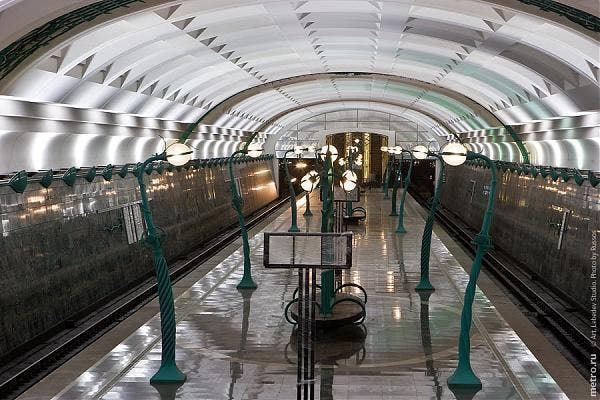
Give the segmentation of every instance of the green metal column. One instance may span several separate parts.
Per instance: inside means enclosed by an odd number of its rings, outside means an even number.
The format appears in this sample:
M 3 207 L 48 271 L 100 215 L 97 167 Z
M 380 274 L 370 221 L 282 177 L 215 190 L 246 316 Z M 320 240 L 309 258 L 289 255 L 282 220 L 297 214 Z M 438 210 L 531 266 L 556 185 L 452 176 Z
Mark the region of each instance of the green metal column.
M 289 227 L 288 232 L 301 232 L 297 225 L 297 212 L 296 197 L 294 188 L 291 179 L 288 165 L 287 154 L 294 151 L 294 148 L 289 150 L 285 151 L 283 159 L 286 177 L 288 185 L 288 190 L 290 195 L 291 211 L 291 215 L 292 219 L 290 229 Z
M 470 331 L 472 320 L 472 307 L 475 294 L 476 284 L 480 271 L 483 257 L 491 246 L 490 231 L 495 200 L 497 180 L 496 166 L 489 158 L 483 155 L 469 151 L 466 159 L 471 160 L 478 158 L 483 160 L 489 167 L 492 175 L 491 180 L 488 202 L 481 230 L 475 238 L 474 242 L 476 246 L 476 254 L 471 269 L 468 283 L 465 292 L 462 314 L 461 315 L 461 327 L 459 341 L 458 366 L 452 375 L 447 379 L 448 386 L 459 387 L 482 388 L 481 382 L 472 370 L 470 362 Z
M 383 179 L 383 189 L 384 197 L 385 199 L 389 198 L 388 189 L 388 184 L 390 176 L 391 158 L 391 156 L 388 160 L 384 174 Z
M 310 192 L 305 192 L 306 205 L 305 212 L 302 214 L 305 216 L 311 216 L 313 215 L 310 209 Z
M 401 201 L 400 207 L 400 211 L 398 217 L 398 225 L 395 233 L 406 233 L 406 230 L 403 224 L 404 208 L 406 197 L 411 180 L 412 173 L 414 162 L 414 158 L 411 151 L 405 150 L 403 148 L 402 153 L 408 153 L 410 157 L 410 161 L 409 168 L 407 175 L 404 181 L 404 188 Z
M 158 294 L 160 314 L 162 347 L 161 354 L 161 367 L 150 380 L 151 383 L 183 383 L 186 379 L 186 375 L 180 371 L 176 364 L 175 358 L 176 328 L 175 313 L 173 295 L 167 262 L 163 255 L 159 233 L 154 223 L 149 204 L 144 177 L 144 171 L 149 164 L 158 160 L 166 160 L 166 153 L 154 155 L 143 162 L 141 167 L 136 175 L 141 195 L 141 209 L 147 228 L 146 242 L 151 247 L 154 261 L 154 266 L 158 287 Z
M 238 192 L 233 171 L 233 162 L 236 155 L 241 154 L 246 154 L 246 147 L 234 152 L 229 158 L 228 163 L 230 182 L 230 188 L 232 196 L 232 204 L 237 213 L 238 221 L 240 227 L 243 244 L 243 251 L 244 269 L 243 276 L 240 282 L 237 286 L 237 289 L 253 289 L 258 288 L 252 277 L 251 270 L 250 252 L 248 235 L 243 214 L 243 200 Z
M 349 150 L 348 160 L 348 168 L 352 173 L 353 171 L 353 154 L 354 152 L 351 147 Z M 346 204 L 346 216 L 350 217 L 353 213 L 353 205 L 351 201 L 347 201 Z
M 322 216 L 321 232 L 333 232 L 333 185 L 334 181 L 333 174 L 333 167 L 329 151 L 325 159 L 324 167 L 320 181 L 322 186 L 322 199 L 323 203 Z M 333 306 L 335 286 L 335 275 L 334 270 L 324 270 L 321 274 L 321 300 L 320 315 L 327 316 L 331 315 Z
M 398 183 L 401 178 L 401 170 L 402 162 L 400 162 L 399 166 L 394 172 L 393 184 L 392 189 L 392 194 L 391 211 L 389 215 L 392 216 L 396 216 L 398 215 L 397 210 L 397 197 Z
M 444 178 L 445 165 L 441 156 L 430 153 L 429 155 L 436 157 L 438 159 L 440 167 L 439 174 L 432 202 L 425 225 L 422 238 L 421 255 L 421 259 L 420 264 L 421 268 L 420 275 L 420 281 L 414 290 L 421 291 L 431 291 L 435 290 L 429 279 L 429 272 L 430 250 L 432 231 L 435 219 L 435 213 L 440 199 Z

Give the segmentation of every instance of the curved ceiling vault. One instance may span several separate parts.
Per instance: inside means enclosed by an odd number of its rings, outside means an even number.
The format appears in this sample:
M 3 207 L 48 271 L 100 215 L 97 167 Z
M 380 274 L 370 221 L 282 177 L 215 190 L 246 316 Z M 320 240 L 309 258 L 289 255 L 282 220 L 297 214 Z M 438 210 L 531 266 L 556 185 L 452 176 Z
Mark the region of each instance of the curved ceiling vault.
M 12 103 L 7 111 L 0 111 L 0 145 L 11 152 L 11 160 L 0 165 L 0 170 L 63 167 L 73 163 L 94 164 L 136 161 L 162 144 L 156 136 L 177 137 L 177 128 L 200 119 L 202 123 L 191 137 L 200 157 L 221 156 L 232 152 L 247 131 L 262 130 L 267 143 L 287 140 L 292 125 L 326 112 L 354 109 L 383 111 L 425 126 L 429 137 L 443 143 L 451 134 L 496 158 L 520 160 L 510 141 L 523 140 L 533 162 L 599 170 L 600 151 L 598 34 L 556 15 L 516 1 L 438 0 L 312 0 L 279 1 L 209 0 L 168 1 L 162 0 L 100 2 L 83 9 L 94 1 L 37 2 L 32 0 L 0 1 L 0 44 L 6 49 L 35 49 L 15 67 L 16 52 L 0 54 L 0 101 Z M 26 27 L 48 32 L 59 25 L 44 24 L 57 17 L 74 26 L 72 30 L 47 35 L 53 39 L 39 48 L 32 46 L 36 31 L 24 37 Z M 31 104 L 60 105 L 59 115 L 26 115 Z M 30 149 L 41 146 L 50 149 L 61 147 L 60 152 L 41 160 Z M 106 5 L 105 14 L 88 17 Z M 513 126 L 516 133 L 509 135 L 506 126 Z

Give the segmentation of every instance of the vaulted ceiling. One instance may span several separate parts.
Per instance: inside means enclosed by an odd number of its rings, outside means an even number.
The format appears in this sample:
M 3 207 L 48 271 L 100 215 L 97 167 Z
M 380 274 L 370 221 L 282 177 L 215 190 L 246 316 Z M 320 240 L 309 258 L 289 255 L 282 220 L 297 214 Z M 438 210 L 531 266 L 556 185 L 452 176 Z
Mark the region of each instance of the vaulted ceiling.
M 0 2 L 0 30 L 5 58 L 0 57 L 0 94 L 14 106 L 0 113 L 6 127 L 0 126 L 0 146 L 12 151 L 11 163 L 0 163 L 0 169 L 33 168 L 31 151 L 19 156 L 19 149 L 43 142 L 47 151 L 66 146 L 59 157 L 46 157 L 48 165 L 37 161 L 35 167 L 59 167 L 50 163 L 73 161 L 78 143 L 93 143 L 76 161 L 88 164 L 128 162 L 160 147 L 161 137 L 177 137 L 180 127 L 200 119 L 199 129 L 190 137 L 200 150 L 197 156 L 220 156 L 232 151 L 247 132 L 260 130 L 272 149 L 286 145 L 292 125 L 326 112 L 355 109 L 379 110 L 420 124 L 427 131 L 422 140 L 446 141 L 449 136 L 455 136 L 492 156 L 519 161 L 519 151 L 500 151 L 521 140 L 531 155 L 531 162 L 600 170 L 599 76 L 598 33 L 558 15 L 518 2 L 434 0 L 325 0 L 269 1 L 218 0 L 97 2 L 90 10 L 90 1 L 51 1 L 15 0 Z M 61 113 L 47 115 L 41 124 L 39 115 L 26 112 L 32 103 L 60 105 Z M 53 38 L 39 45 L 35 33 L 22 36 L 36 27 L 44 36 Z M 160 123 L 180 124 L 174 129 L 161 129 Z M 94 114 L 94 121 L 82 115 L 82 109 Z M 139 118 L 121 126 L 124 117 Z M 578 7 L 588 10 L 589 4 L 583 1 Z M 95 124 L 95 133 L 89 133 L 89 124 Z M 103 129 L 117 124 L 123 129 Z M 124 136 L 130 146 L 121 146 Z M 507 125 L 516 131 L 509 136 Z M 116 121 L 105 121 L 108 114 Z M 62 28 L 60 34 L 48 32 Z

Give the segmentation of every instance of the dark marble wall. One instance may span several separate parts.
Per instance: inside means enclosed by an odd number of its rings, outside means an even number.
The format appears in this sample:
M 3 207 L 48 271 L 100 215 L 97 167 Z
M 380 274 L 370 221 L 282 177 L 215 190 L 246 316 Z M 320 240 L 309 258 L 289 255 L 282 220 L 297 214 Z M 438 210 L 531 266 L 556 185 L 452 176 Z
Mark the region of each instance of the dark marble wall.
M 17 194 L 7 187 L 0 187 L 0 275 L 3 282 L 0 299 L 0 356 L 67 319 L 147 274 L 151 274 L 153 269 L 150 251 L 139 241 L 128 245 L 123 209 L 139 207 L 139 194 L 136 178 L 130 174 L 123 179 L 116 175 L 109 183 L 98 177 L 91 183 L 79 178 L 72 188 L 56 180 L 49 189 L 31 182 L 24 194 Z M 228 176 L 226 166 L 214 166 L 205 168 L 147 174 L 150 202 L 156 224 L 168 234 L 163 246 L 168 260 L 173 260 L 184 255 L 221 230 L 237 222 L 230 200 Z M 276 199 L 277 195 L 270 168 L 271 161 L 257 161 L 234 165 L 243 196 L 245 213 L 250 213 Z
M 540 278 L 586 309 L 589 309 L 592 259 L 592 235 L 600 231 L 600 187 L 594 188 L 586 181 L 580 187 L 572 180 L 564 183 L 561 179 L 554 183 L 550 178 L 523 176 L 508 171 L 503 173 L 498 170 L 498 188 L 492 227 L 492 242 L 494 246 L 502 249 Z M 442 195 L 442 204 L 476 230 L 480 229 L 488 197 L 490 170 L 471 166 L 446 167 L 446 180 Z M 566 212 L 565 229 L 562 238 L 562 244 L 559 249 L 560 227 Z

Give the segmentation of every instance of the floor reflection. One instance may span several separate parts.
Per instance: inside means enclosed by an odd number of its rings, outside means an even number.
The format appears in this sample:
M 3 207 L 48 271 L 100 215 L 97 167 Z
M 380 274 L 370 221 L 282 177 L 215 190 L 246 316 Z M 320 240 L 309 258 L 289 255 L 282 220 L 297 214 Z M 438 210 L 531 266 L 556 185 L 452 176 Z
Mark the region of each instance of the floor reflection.
M 299 366 L 315 373 L 306 381 L 302 370 L 298 379 L 298 351 L 311 353 L 299 336 L 299 331 L 286 321 L 284 311 L 299 284 L 298 270 L 252 269 L 259 286 L 255 292 L 240 292 L 235 288 L 242 275 L 243 255 L 239 249 L 217 265 L 177 300 L 178 366 L 189 375 L 182 387 L 151 387 L 147 380 L 160 364 L 160 319 L 154 317 L 59 395 L 56 400 L 78 400 L 92 398 L 107 400 L 200 400 L 287 400 L 299 398 L 297 382 L 304 380 L 309 391 L 300 393 L 300 399 L 353 399 L 403 400 L 426 399 L 520 399 L 528 395 L 532 398 L 565 398 L 560 389 L 501 317 L 483 293 L 477 292 L 477 328 L 472 331 L 472 364 L 484 382 L 484 390 L 477 393 L 447 390 L 446 379 L 456 369 L 457 339 L 460 328 L 461 298 L 469 278 L 447 248 L 433 235 L 431 276 L 437 291 L 419 298 L 413 289 L 419 281 L 420 237 L 424 224 L 414 210 L 418 206 L 411 200 L 407 205 L 405 222 L 408 234 L 395 234 L 396 220 L 388 218 L 389 202 L 381 201 L 381 193 L 363 196 L 368 213 L 364 231 L 354 231 L 354 266 L 343 273 L 343 282 L 360 284 L 368 292 L 367 315 L 363 326 L 351 326 L 333 331 L 316 333 L 315 341 L 310 344 L 315 356 Z M 318 201 L 314 200 L 314 217 L 298 219 L 300 229 L 318 230 L 320 225 Z M 261 265 L 263 248 L 262 234 L 250 239 L 253 266 Z M 270 232 L 288 230 L 289 210 L 264 228 Z M 358 291 L 348 288 L 349 293 L 360 295 Z M 314 280 L 308 275 L 301 282 Z
M 423 350 L 425 356 L 426 376 L 429 376 L 433 378 L 435 399 L 442 399 L 443 387 L 440 383 L 439 371 L 435 368 L 432 347 L 432 341 L 429 318 L 429 299 L 433 292 L 418 292 L 420 299 L 420 318 L 421 338 Z
M 243 311 L 241 331 L 240 340 L 240 344 L 238 350 L 238 358 L 243 358 L 243 352 L 245 351 L 248 334 L 250 312 L 251 308 L 251 298 L 255 290 L 239 290 L 239 291 L 243 299 Z M 234 400 L 234 390 L 236 382 L 243 374 L 243 365 L 241 362 L 232 360 L 230 363 L 230 374 L 231 380 L 228 392 L 228 400 Z
M 306 349 L 297 345 L 302 342 L 297 336 L 301 334 L 298 328 L 293 329 L 287 349 L 291 349 L 296 354 L 296 358 L 301 357 L 303 353 L 310 350 L 314 350 L 314 355 L 312 369 L 314 370 L 317 364 L 319 372 L 319 399 L 324 400 L 333 400 L 333 389 L 335 370 L 339 361 L 343 360 L 347 361 L 355 366 L 359 366 L 366 358 L 365 342 L 367 335 L 367 330 L 365 326 L 361 324 L 342 327 L 332 330 L 318 332 L 316 338 L 314 345 L 314 349 Z M 303 390 L 302 385 L 297 385 L 297 400 L 315 400 L 315 390 Z M 286 353 L 286 359 L 292 364 L 296 364 L 295 359 Z

